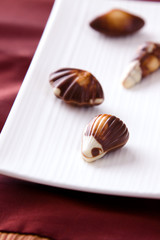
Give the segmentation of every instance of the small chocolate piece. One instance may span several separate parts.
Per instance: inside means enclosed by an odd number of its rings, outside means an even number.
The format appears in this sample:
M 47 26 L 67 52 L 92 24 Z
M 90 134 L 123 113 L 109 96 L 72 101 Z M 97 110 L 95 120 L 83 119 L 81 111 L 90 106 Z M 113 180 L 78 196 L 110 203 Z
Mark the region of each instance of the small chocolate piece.
M 58 70 L 50 75 L 50 84 L 52 85 L 54 93 L 58 98 L 60 98 L 66 102 L 70 104 L 75 104 L 81 106 L 92 106 L 101 104 L 104 100 L 104 96 L 102 88 L 100 84 L 96 78 L 89 72 L 83 70 L 71 68 L 66 68 Z
M 130 88 L 137 84 L 138 83 L 145 77 L 155 71 L 159 69 L 160 65 L 160 44 L 151 42 L 146 42 L 144 45 L 140 46 L 138 50 L 137 55 L 134 59 L 130 64 L 123 75 L 122 79 L 122 83 L 125 88 Z
M 139 30 L 143 27 L 145 23 L 143 19 L 142 18 L 125 11 L 118 9 L 114 9 L 98 17 L 91 21 L 90 26 L 94 29 L 108 36 L 117 37 L 123 36 L 134 33 Z
M 125 124 L 118 118 L 114 116 L 106 114 L 102 114 L 97 116 L 92 120 L 89 123 L 86 127 L 83 133 L 82 142 L 82 156 L 85 161 L 90 162 L 94 161 L 102 157 L 107 153 L 111 151 L 115 150 L 125 145 L 128 140 L 129 136 L 129 133 L 127 128 Z

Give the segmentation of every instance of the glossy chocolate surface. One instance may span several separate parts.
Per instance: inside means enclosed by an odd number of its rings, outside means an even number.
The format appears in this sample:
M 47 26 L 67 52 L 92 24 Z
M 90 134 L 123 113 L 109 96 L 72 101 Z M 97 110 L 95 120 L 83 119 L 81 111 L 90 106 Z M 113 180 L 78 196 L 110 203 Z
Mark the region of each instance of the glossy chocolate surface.
M 158 43 L 150 42 L 146 42 L 144 45 L 140 46 L 139 50 L 138 48 L 137 56 L 138 57 L 134 58 L 140 62 L 140 66 L 142 71 L 142 77 L 144 77 L 157 70 L 160 66 L 160 44 Z
M 65 68 L 59 70 L 55 72 L 50 75 L 50 83 L 57 93 L 56 96 L 64 100 L 65 102 L 82 106 L 89 106 L 98 105 L 102 103 L 104 99 L 104 96 L 102 88 L 98 80 L 89 72 L 83 70 L 71 68 Z
M 134 33 L 135 32 L 139 30 L 143 27 L 145 23 L 143 19 L 142 18 L 122 10 L 118 9 L 114 9 L 96 18 L 90 22 L 90 26 L 95 30 L 100 32 L 106 35 L 114 37 L 123 36 Z
M 127 128 L 125 124 L 118 118 L 114 116 L 105 114 L 101 114 L 94 118 L 88 125 L 84 133 L 85 136 L 93 136 L 101 145 L 105 153 L 106 152 L 107 152 L 118 148 L 123 146 L 127 141 L 129 137 L 129 133 Z M 93 149 L 92 151 L 92 155 L 94 156 L 98 153 L 98 149 Z

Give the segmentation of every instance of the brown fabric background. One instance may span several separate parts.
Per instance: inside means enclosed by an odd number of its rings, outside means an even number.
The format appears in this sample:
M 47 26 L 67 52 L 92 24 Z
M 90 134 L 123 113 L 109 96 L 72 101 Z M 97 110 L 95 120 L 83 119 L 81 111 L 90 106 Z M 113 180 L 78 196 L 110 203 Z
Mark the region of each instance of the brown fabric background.
M 0 175 L 0 231 L 15 232 L 34 234 L 58 240 L 83 240 L 87 239 L 106 240 L 135 240 L 139 239 L 144 240 L 160 240 L 160 200 L 154 200 L 107 196 L 66 190 L 39 185 L 14 179 Z M 0 3 L 0 128 L 2 128 L 8 114 L 21 84 L 36 48 L 48 17 L 53 4 L 53 0 L 1 0 Z
M 160 240 L 160 200 L 155 200 L 131 198 L 108 196 L 85 193 L 60 189 L 25 182 L 1 176 L 0 179 L 0 231 L 6 231 L 35 234 L 57 240 L 84 240 L 88 239 L 103 240 L 135 240 L 139 239 L 144 240 Z
M 0 0 L 0 132 L 1 130 L 10 110 L 28 68 L 41 36 L 53 4 L 54 0 Z

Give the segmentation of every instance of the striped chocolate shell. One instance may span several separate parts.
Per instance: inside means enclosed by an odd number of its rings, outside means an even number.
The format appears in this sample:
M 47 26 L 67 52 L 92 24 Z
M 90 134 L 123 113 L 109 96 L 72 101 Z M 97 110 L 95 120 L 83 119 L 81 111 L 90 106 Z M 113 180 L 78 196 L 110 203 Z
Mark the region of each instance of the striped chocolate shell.
M 159 43 L 151 42 L 146 42 L 138 48 L 137 54 L 135 58 L 133 59 L 125 70 L 122 77 L 122 85 L 126 88 L 130 88 L 141 82 L 147 76 L 156 71 L 160 68 L 160 45 Z
M 99 82 L 98 81 L 90 72 L 78 69 L 70 68 L 64 68 L 52 73 L 49 80 L 52 87 L 53 87 L 53 91 L 56 96 L 66 102 L 66 103 L 73 104 L 81 106 L 92 106 L 101 104 L 104 100 L 104 96 L 102 88 Z
M 125 145 L 128 140 L 129 136 L 129 133 L 127 128 L 125 124 L 118 118 L 114 116 L 106 114 L 102 114 L 97 116 L 91 120 L 84 130 L 82 140 L 82 158 L 88 162 L 91 162 L 96 160 L 102 157 L 107 153 L 111 151 L 115 150 Z

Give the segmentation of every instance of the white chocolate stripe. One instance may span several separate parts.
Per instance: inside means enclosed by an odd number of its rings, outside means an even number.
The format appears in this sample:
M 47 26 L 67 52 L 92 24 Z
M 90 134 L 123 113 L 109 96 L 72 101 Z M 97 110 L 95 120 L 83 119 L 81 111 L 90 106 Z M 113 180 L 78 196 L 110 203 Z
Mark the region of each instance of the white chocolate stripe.
M 87 161 L 87 162 L 91 162 L 99 158 L 100 158 L 100 156 L 105 154 L 103 150 L 102 145 L 92 136 L 85 136 L 84 134 L 82 141 L 82 155 L 83 159 Z M 94 148 L 97 148 L 101 150 L 101 153 L 97 156 L 93 157 L 92 153 L 92 149 Z
M 142 71 L 140 66 L 140 62 L 138 60 L 134 60 L 136 61 L 131 62 L 126 70 L 123 75 L 122 79 L 122 83 L 125 88 L 130 88 L 137 84 L 137 83 L 141 81 L 142 77 Z

